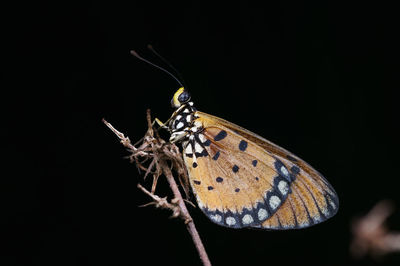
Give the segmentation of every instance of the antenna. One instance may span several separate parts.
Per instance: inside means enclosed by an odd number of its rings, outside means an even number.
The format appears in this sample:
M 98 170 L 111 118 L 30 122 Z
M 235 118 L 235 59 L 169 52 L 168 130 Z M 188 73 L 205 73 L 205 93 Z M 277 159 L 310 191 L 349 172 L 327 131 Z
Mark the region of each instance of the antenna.
M 157 68 L 163 71 L 168 74 L 172 77 L 179 83 L 181 87 L 184 87 L 182 83 L 171 73 L 165 69 L 145 59 L 140 56 L 139 56 L 137 52 L 133 50 L 131 50 L 130 53 L 137 58 Z
M 184 85 L 185 89 L 186 87 L 186 85 L 184 80 L 180 72 L 167 60 L 163 57 L 155 50 L 151 44 L 149 44 L 148 43 L 147 48 L 151 51 L 165 63 L 175 72 Z

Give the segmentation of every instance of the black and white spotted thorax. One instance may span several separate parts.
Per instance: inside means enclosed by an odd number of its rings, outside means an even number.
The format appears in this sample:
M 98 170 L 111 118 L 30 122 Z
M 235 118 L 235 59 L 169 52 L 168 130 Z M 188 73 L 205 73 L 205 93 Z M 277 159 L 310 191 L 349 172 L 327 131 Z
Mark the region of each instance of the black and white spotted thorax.
M 188 102 L 178 110 L 173 119 L 169 123 L 169 130 L 171 134 L 170 142 L 174 143 L 177 142 L 181 142 L 184 150 L 185 155 L 192 158 L 194 154 L 195 156 L 194 158 L 198 157 L 207 156 L 208 152 L 206 151 L 205 146 L 210 146 L 210 141 L 206 139 L 202 132 L 204 128 L 202 124 L 198 119 L 199 118 L 196 114 L 196 109 L 193 105 L 193 102 Z

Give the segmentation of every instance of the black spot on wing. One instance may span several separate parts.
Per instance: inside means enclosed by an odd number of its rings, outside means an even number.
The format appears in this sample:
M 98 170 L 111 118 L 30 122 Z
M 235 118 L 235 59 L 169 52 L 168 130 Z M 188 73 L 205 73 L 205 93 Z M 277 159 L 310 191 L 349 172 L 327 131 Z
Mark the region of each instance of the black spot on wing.
M 203 157 L 208 156 L 208 151 L 207 153 L 206 149 L 203 149 L 201 153 L 197 152 L 195 154 L 196 157 Z
M 301 172 L 300 171 L 299 167 L 295 166 L 292 166 L 290 170 L 291 172 L 291 178 L 293 181 L 296 180 L 297 175 Z
M 300 172 L 300 171 L 299 167 L 295 166 L 292 166 L 290 170 L 291 170 L 291 171 L 294 175 L 298 175 Z
M 201 181 L 195 180 L 192 181 L 197 185 L 200 185 L 201 183 Z
M 221 130 L 214 138 L 215 141 L 219 141 L 223 139 L 227 136 L 227 132 L 225 130 Z
M 217 176 L 216 181 L 219 183 L 223 182 L 223 178 L 222 177 L 218 177 Z
M 258 161 L 257 160 L 253 160 L 252 163 L 253 166 L 256 167 Z
M 211 143 L 212 142 L 208 139 L 202 144 L 205 146 L 209 146 Z
M 213 160 L 217 160 L 218 159 L 220 155 L 220 151 L 217 151 L 213 157 L 212 158 Z
M 235 173 L 238 172 L 239 168 L 237 165 L 235 165 L 232 167 L 232 171 Z
M 239 148 L 241 151 L 245 151 L 247 147 L 248 143 L 246 141 L 242 140 L 241 140 L 239 144 Z

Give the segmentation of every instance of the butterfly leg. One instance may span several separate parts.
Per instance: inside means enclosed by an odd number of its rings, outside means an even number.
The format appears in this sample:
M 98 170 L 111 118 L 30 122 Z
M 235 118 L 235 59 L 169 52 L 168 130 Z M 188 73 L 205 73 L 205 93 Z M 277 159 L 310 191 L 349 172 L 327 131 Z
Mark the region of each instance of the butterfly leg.
M 162 128 L 167 129 L 168 129 L 168 126 L 165 125 L 169 122 L 170 119 L 169 119 L 164 123 L 160 120 L 157 118 L 156 117 L 152 124 L 153 127 L 156 123 Z
M 179 131 L 177 132 L 172 133 L 170 139 L 168 140 L 172 143 L 174 143 L 183 139 L 190 133 L 186 131 Z
M 163 122 L 157 118 L 156 117 L 152 124 L 154 126 L 156 122 L 161 128 L 167 129 L 169 128 L 168 125 L 168 124 L 172 119 L 176 117 L 179 112 L 186 106 L 184 105 L 183 105 L 177 109 L 166 122 Z

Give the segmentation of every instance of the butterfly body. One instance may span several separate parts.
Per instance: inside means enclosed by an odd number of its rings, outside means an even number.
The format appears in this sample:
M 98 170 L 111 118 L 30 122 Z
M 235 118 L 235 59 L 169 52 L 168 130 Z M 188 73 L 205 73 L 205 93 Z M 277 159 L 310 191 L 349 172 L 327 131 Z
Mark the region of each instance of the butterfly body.
M 267 140 L 241 127 L 222 119 L 196 110 L 187 93 L 182 86 L 175 94 L 172 100 L 172 105 L 177 109 L 167 125 L 171 134 L 170 142 L 182 142 L 183 155 L 189 176 L 191 186 L 197 200 L 199 207 L 213 223 L 232 228 L 240 228 L 249 227 L 276 230 L 304 228 L 321 222 L 333 216 L 338 211 L 338 199 L 336 193 L 323 176 L 298 157 Z

